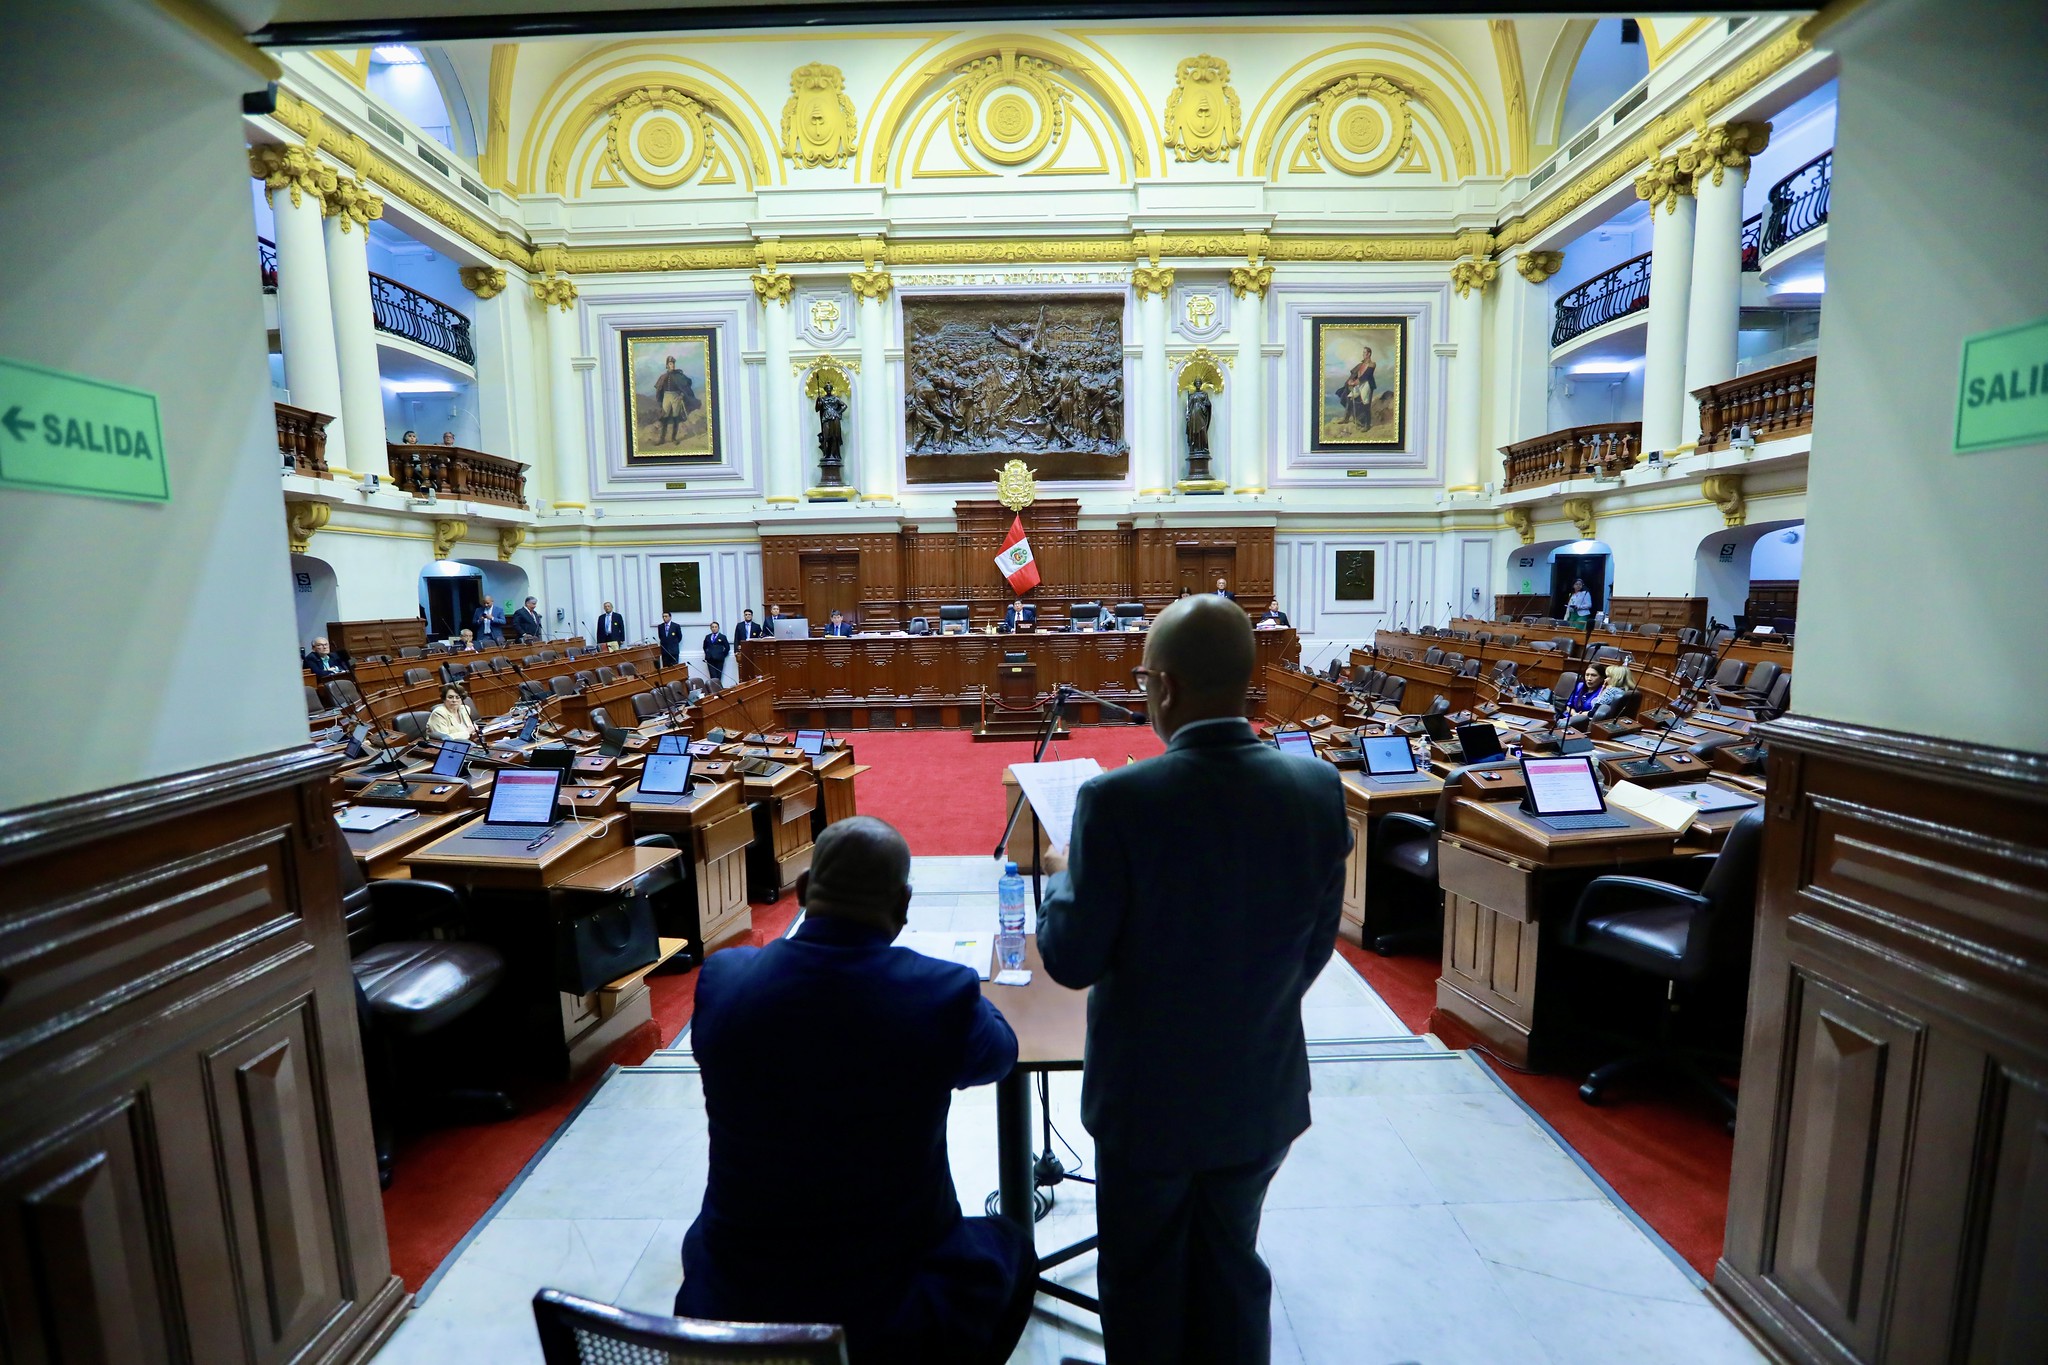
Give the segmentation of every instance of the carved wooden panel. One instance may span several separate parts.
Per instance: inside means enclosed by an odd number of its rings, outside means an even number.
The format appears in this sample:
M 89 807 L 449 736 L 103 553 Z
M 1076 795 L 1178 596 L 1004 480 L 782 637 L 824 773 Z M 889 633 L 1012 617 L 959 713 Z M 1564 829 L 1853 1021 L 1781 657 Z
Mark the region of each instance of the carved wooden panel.
M 1966 1286 L 1967 1341 L 1965 1358 L 1971 1361 L 2024 1361 L 2048 1359 L 2048 1312 L 2044 1312 L 2038 1290 L 2048 1285 L 2048 1080 L 2004 1070 L 1995 1079 L 1994 1119 L 1987 1127 L 1988 1144 L 1979 1166 L 1990 1175 L 1980 1195 L 1982 1234 L 1969 1242 L 1983 1248 Z

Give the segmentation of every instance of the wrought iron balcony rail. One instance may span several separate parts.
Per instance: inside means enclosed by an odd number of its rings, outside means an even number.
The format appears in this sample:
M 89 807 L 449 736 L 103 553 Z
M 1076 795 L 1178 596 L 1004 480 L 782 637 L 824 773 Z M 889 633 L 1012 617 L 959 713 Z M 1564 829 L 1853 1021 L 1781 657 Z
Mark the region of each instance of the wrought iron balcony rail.
M 1651 254 L 1644 253 L 1612 268 L 1578 286 L 1561 297 L 1556 306 L 1551 345 L 1558 346 L 1599 326 L 1647 307 L 1649 299 L 1651 268 Z
M 295 474 L 324 479 L 332 477 L 324 456 L 327 439 L 327 428 L 333 419 L 330 415 L 278 402 L 274 406 L 281 469 Z
M 390 480 L 402 490 L 417 497 L 435 496 L 521 508 L 525 508 L 524 479 L 525 465 L 510 459 L 460 447 L 392 444 L 387 447 Z
M 276 244 L 271 240 L 258 236 L 259 269 L 262 289 L 266 293 L 275 293 L 278 282 L 278 265 Z
M 1746 219 L 1742 227 L 1741 246 L 1741 271 L 1749 273 L 1760 272 L 1762 226 L 1764 215 L 1760 213 Z
M 1767 214 L 1761 241 L 1761 255 L 1771 253 L 1827 222 L 1833 152 L 1829 150 L 1799 168 L 1773 186 L 1769 193 Z
M 1578 425 L 1500 448 L 1505 467 L 1504 490 L 1511 492 L 1598 473 L 1611 476 L 1635 466 L 1640 456 L 1641 422 Z
M 1758 442 L 1779 439 L 1812 429 L 1816 357 L 1808 356 L 1693 391 L 1700 404 L 1701 432 L 1697 447 L 1702 452 L 1728 448 L 1742 427 Z
M 371 272 L 369 278 L 374 321 L 377 329 L 411 340 L 467 364 L 475 364 L 475 352 L 469 320 L 454 308 L 390 278 Z

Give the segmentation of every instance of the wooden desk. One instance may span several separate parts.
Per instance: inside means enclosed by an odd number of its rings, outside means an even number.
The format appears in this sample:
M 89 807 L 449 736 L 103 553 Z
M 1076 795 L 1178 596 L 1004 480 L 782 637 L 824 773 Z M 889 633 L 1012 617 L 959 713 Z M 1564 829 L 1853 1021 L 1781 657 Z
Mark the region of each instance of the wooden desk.
M 747 896 L 746 853 L 755 836 L 751 809 L 742 802 L 739 781 L 698 784 L 685 801 L 670 803 L 636 803 L 637 785 L 623 793 L 636 835 L 663 833 L 673 835 L 690 855 L 684 862 L 692 887 L 695 923 L 673 926 L 709 952 L 747 940 L 751 933 L 751 915 Z
M 639 879 L 682 857 L 679 849 L 634 846 L 627 848 L 582 868 L 557 882 L 556 889 L 602 893 L 616 892 L 630 886 Z
M 754 841 L 749 850 L 747 866 L 749 899 L 770 903 L 796 884 L 797 876 L 809 868 L 814 845 L 811 817 L 819 802 L 818 782 L 808 765 L 785 764 L 779 772 L 764 778 L 742 777 L 743 796 L 753 807 Z
M 377 830 L 368 832 L 344 832 L 345 840 L 367 880 L 377 880 L 408 876 L 410 871 L 404 864 L 405 855 L 427 843 L 437 839 L 471 816 L 468 810 L 459 809 L 423 814 L 418 813 Z
M 1341 921 L 1356 941 L 1369 946 L 1368 870 L 1370 865 L 1371 828 L 1378 817 L 1393 812 L 1432 814 L 1444 784 L 1436 776 L 1394 787 L 1373 784 L 1357 771 L 1347 771 L 1341 774 L 1347 817 L 1354 845 L 1347 860 Z

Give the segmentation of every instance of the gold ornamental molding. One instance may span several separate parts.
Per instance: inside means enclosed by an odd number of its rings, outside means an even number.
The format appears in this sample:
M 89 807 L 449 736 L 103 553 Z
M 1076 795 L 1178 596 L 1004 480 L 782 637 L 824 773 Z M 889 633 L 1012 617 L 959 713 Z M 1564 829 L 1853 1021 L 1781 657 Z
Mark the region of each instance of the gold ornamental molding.
M 1564 253 L 1560 251 L 1527 251 L 1515 256 L 1515 263 L 1518 273 L 1531 284 L 1541 285 L 1560 270 L 1564 261 Z
M 1218 355 L 1205 346 L 1198 347 L 1180 362 L 1176 385 L 1177 392 L 1189 393 L 1197 381 L 1207 384 L 1211 391 L 1219 393 L 1226 387 L 1225 368 L 1234 364 L 1233 357 Z
M 838 68 L 820 62 L 799 67 L 791 74 L 789 98 L 781 116 L 781 149 L 783 156 L 801 167 L 841 166 L 857 154 L 858 121 L 855 107 L 844 91 L 844 75 Z
M 805 396 L 814 401 L 822 395 L 825 383 L 833 382 L 839 395 L 850 397 L 854 391 L 852 375 L 860 373 L 860 361 L 853 357 L 838 357 L 827 354 L 819 354 L 804 360 L 792 361 L 791 368 L 794 376 L 802 381 L 800 387 Z
M 1511 506 L 1503 509 L 1502 516 L 1507 525 L 1516 532 L 1522 544 L 1527 545 L 1535 542 L 1534 518 L 1530 509 L 1525 506 Z
M 335 187 L 323 198 L 323 215 L 340 219 L 341 230 L 345 233 L 351 231 L 351 223 L 364 225 L 383 216 L 384 200 L 359 180 L 337 176 Z
M 775 271 L 772 267 L 767 271 L 753 274 L 751 279 L 754 292 L 764 305 L 771 301 L 777 302 L 786 307 L 792 299 L 795 285 L 795 276 Z
M 1182 60 L 1177 67 L 1174 89 L 1165 106 L 1165 145 L 1172 149 L 1178 162 L 1215 162 L 1225 160 L 1228 153 L 1241 145 L 1239 97 L 1229 84 L 1230 71 L 1227 63 L 1213 56 L 1201 55 Z
M 325 502 L 305 501 L 294 501 L 286 503 L 286 515 L 291 553 L 306 554 L 312 536 L 328 524 L 330 517 L 330 507 Z
M 517 550 L 524 544 L 528 534 L 526 526 L 514 524 L 501 527 L 498 532 L 497 540 L 498 544 L 497 556 L 500 561 L 510 561 Z
M 434 522 L 433 548 L 436 561 L 449 559 L 456 545 L 467 535 L 468 527 L 465 519 L 439 519 Z
M 1668 212 L 1675 212 L 1679 199 L 1693 195 L 1693 183 L 1690 174 L 1682 170 L 1677 155 L 1657 158 L 1634 178 L 1634 187 L 1637 198 L 1648 202 L 1653 217 L 1660 208 Z
M 574 282 L 560 275 L 552 275 L 530 281 L 530 286 L 535 298 L 544 308 L 550 306 L 557 307 L 566 312 L 572 311 L 580 294 Z
M 462 284 L 480 300 L 487 300 L 501 294 L 508 285 L 508 274 L 503 268 L 467 266 L 460 269 L 459 274 Z
M 1746 525 L 1746 505 L 1741 475 L 1736 473 L 1712 473 L 1702 477 L 1700 493 L 1721 511 L 1726 528 L 1737 528 Z
M 1263 299 L 1269 290 L 1273 277 L 1273 267 L 1269 265 L 1247 265 L 1232 268 L 1229 274 L 1229 283 L 1235 297 L 1242 299 L 1250 295 Z
M 659 190 L 674 189 L 704 171 L 714 156 L 714 136 L 705 107 L 685 91 L 666 85 L 647 85 L 628 92 L 613 105 L 606 122 L 605 140 L 609 159 L 619 170 L 644 187 Z
M 1305 149 L 1313 159 L 1319 159 L 1354 177 L 1375 175 L 1412 152 L 1415 134 L 1409 91 L 1383 75 L 1347 75 L 1318 92 L 1309 121 Z
M 256 144 L 247 148 L 251 175 L 263 181 L 267 193 L 273 195 L 278 189 L 288 189 L 291 204 L 294 208 L 301 206 L 304 196 L 310 194 L 323 204 L 338 182 L 338 174 L 307 147 L 275 144 Z
M 1710 173 L 1713 185 L 1720 186 L 1726 169 L 1746 170 L 1753 156 L 1766 150 L 1773 127 L 1769 122 L 1737 122 L 1714 125 L 1704 130 L 1697 139 L 1680 149 L 1677 155 L 1680 170 L 1690 177 L 1695 186 Z
M 1561 509 L 1564 515 L 1576 528 L 1581 539 L 1593 539 L 1595 529 L 1595 509 L 1593 501 L 1587 498 L 1564 499 Z
M 1140 299 L 1156 295 L 1165 296 L 1174 284 L 1175 272 L 1171 267 L 1151 266 L 1135 266 L 1132 272 L 1132 286 Z
M 1492 260 L 1462 260 L 1453 265 L 1450 272 L 1451 284 L 1460 298 L 1469 297 L 1475 290 L 1482 295 L 1498 276 L 1500 266 Z
M 857 297 L 878 302 L 884 301 L 893 288 L 893 277 L 886 271 L 871 269 L 852 273 L 849 277 L 850 286 Z

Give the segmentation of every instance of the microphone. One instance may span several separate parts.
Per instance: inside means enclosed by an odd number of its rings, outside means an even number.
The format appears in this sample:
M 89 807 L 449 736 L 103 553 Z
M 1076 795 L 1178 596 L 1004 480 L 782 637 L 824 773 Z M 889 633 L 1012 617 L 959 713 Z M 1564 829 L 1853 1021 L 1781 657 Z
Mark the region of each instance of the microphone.
M 1144 723 L 1144 717 L 1133 710 L 1089 692 L 1062 684 L 1055 690 L 1069 697 L 1080 697 L 1095 701 L 1103 712 L 1116 718 L 1133 723 Z

